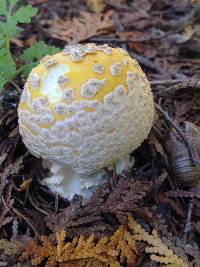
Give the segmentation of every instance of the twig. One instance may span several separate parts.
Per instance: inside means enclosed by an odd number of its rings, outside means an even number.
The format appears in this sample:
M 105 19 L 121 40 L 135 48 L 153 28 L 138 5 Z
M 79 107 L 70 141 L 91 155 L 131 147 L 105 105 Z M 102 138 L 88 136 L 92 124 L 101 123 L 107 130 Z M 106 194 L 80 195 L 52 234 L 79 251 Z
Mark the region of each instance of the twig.
M 123 43 L 130 42 L 130 40 L 126 41 L 128 40 L 122 40 L 117 38 L 111 37 L 112 38 L 104 37 L 92 37 L 94 38 L 90 38 L 89 41 L 99 43 L 113 43 L 111 42 L 116 43 Z
M 55 213 L 57 213 L 58 209 L 59 197 L 58 193 L 55 193 L 55 204 L 54 205 L 55 209 Z
M 21 92 L 22 90 L 14 81 L 10 81 L 11 84 L 16 88 L 18 92 Z
M 117 1 L 112 1 L 106 0 L 106 4 L 110 6 L 116 8 L 121 10 L 119 11 L 133 11 L 134 9 L 127 6 L 126 5 L 118 4 Z
M 2 200 L 1 196 L 2 197 L 3 196 L 3 192 L 5 187 L 8 182 L 7 178 L 10 174 L 14 165 L 10 163 L 6 168 L 5 168 L 3 173 L 0 173 L 0 179 L 1 183 L 0 192 L 0 205 Z
M 181 89 L 189 88 L 196 89 L 200 89 L 200 80 L 188 80 L 186 81 L 182 81 L 177 84 L 175 84 L 158 93 L 161 96 L 165 96 L 170 94 L 174 94 L 177 91 Z
M 194 204 L 193 199 L 190 199 L 190 200 L 187 211 L 186 223 L 185 224 L 184 233 L 183 237 L 184 243 L 186 243 L 188 234 L 190 232 L 192 228 L 191 220 L 192 212 Z
M 116 167 L 117 166 L 113 165 L 112 174 L 112 184 L 115 185 L 117 181 L 117 178 Z
M 106 167 L 103 168 L 105 172 L 109 178 L 112 176 L 111 173 L 111 171 Z
M 132 52 L 130 53 L 132 57 L 136 59 L 140 64 L 158 73 L 162 74 L 165 71 L 161 68 L 160 68 L 154 64 L 148 59 L 142 56 L 137 54 L 137 53 Z
M 28 218 L 25 216 L 19 211 L 15 208 L 12 208 L 13 212 L 15 213 L 25 221 L 30 227 L 34 232 L 38 239 L 41 240 L 40 235 L 32 223 L 33 222 L 30 222 Z
M 47 215 L 51 214 L 49 213 L 37 206 L 34 202 L 34 200 L 33 200 L 31 195 L 29 193 L 28 199 L 32 206 L 37 210 L 46 215 Z
M 173 85 L 177 83 L 181 83 L 186 82 L 189 80 L 177 79 L 174 79 L 170 80 L 160 80 L 150 81 L 150 85 L 154 86 L 161 85 L 169 85 L 173 84 Z
M 164 111 L 159 105 L 155 103 L 155 105 L 157 109 L 158 110 L 163 114 L 166 119 L 175 129 L 181 138 L 188 150 L 188 153 L 191 161 L 194 167 L 195 165 L 196 167 L 196 162 L 193 156 L 192 150 L 191 146 L 189 142 L 182 131 L 173 121 L 167 113 L 167 112 Z

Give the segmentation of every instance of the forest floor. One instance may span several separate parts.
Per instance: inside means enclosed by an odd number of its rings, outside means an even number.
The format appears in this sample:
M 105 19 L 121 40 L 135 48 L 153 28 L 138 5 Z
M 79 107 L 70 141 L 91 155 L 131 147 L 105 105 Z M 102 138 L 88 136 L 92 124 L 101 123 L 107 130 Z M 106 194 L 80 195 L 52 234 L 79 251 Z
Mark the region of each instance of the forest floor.
M 75 196 L 71 202 L 49 191 L 41 182 L 45 175 L 41 161 L 29 153 L 22 142 L 18 129 L 17 107 L 25 79 L 24 75 L 18 75 L 14 82 L 18 85 L 19 91 L 9 82 L 0 97 L 0 206 L 0 266 L 77 266 L 108 266 L 109 262 L 103 264 L 103 259 L 97 257 L 95 263 L 89 256 L 84 259 L 78 257 L 71 260 L 59 260 L 55 257 L 54 244 L 60 230 L 66 229 L 69 243 L 73 238 L 83 235 L 86 239 L 93 234 L 97 240 L 103 237 L 112 237 L 120 226 L 127 227 L 127 213 L 132 214 L 133 218 L 150 234 L 155 229 L 162 240 L 163 251 L 165 245 L 187 265 L 172 262 L 167 265 L 166 259 L 173 256 L 164 252 L 155 249 L 155 256 L 161 257 L 153 262 L 152 252 L 147 251 L 144 238 L 136 244 L 137 252 L 131 262 L 125 251 L 120 260 L 115 258 L 122 266 L 126 266 L 125 258 L 129 259 L 127 265 L 144 267 L 157 266 L 200 266 L 200 73 L 200 2 L 196 0 L 139 0 L 129 1 L 123 0 L 91 1 L 73 0 L 69 1 L 55 0 L 30 0 L 25 1 L 38 9 L 38 13 L 29 24 L 21 26 L 23 30 L 20 37 L 12 40 L 11 47 L 16 61 L 23 50 L 36 41 L 42 40 L 51 45 L 62 48 L 67 44 L 94 42 L 98 44 L 106 43 L 114 47 L 121 47 L 127 50 L 139 63 L 149 79 L 156 104 L 157 118 L 147 140 L 133 154 L 135 162 L 131 172 L 116 176 L 114 171 L 105 173 L 108 181 L 98 188 L 87 204 L 83 206 L 81 196 Z M 28 256 L 33 259 L 22 262 L 19 253 L 23 246 L 29 246 Z M 32 243 L 32 249 L 38 252 L 37 256 L 31 252 L 30 240 L 36 240 Z M 42 244 L 47 247 L 49 251 L 42 250 Z M 44 243 L 43 234 L 49 240 Z

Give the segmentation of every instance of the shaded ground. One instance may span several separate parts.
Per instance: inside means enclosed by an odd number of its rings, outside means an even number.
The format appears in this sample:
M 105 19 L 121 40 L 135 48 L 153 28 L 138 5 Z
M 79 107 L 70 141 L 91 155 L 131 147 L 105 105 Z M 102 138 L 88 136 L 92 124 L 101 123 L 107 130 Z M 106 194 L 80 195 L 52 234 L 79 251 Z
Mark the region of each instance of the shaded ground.
M 41 234 L 51 235 L 62 228 L 68 229 L 69 237 L 84 234 L 88 236 L 93 232 L 98 237 L 112 234 L 120 224 L 126 224 L 126 212 L 131 212 L 138 221 L 146 230 L 157 229 L 164 242 L 192 266 L 200 266 L 200 181 L 200 114 L 200 5 L 198 1 L 170 0 L 105 1 L 106 5 L 101 13 L 93 13 L 94 7 L 88 0 L 88 5 L 81 1 L 30 0 L 31 5 L 39 7 L 39 13 L 32 23 L 25 28 L 24 35 L 18 40 L 14 40 L 12 47 L 17 59 L 18 52 L 36 40 L 41 39 L 62 48 L 66 43 L 86 42 L 107 43 L 113 46 L 119 46 L 128 50 L 130 54 L 138 60 L 146 73 L 151 83 L 155 98 L 157 110 L 157 119 L 148 139 L 138 150 L 134 152 L 135 162 L 131 173 L 124 173 L 121 177 L 116 177 L 114 172 L 105 174 L 108 178 L 108 182 L 99 188 L 86 206 L 82 206 L 81 197 L 75 196 L 71 203 L 53 194 L 46 188 L 41 185 L 40 181 L 45 175 L 41 165 L 41 161 L 33 157 L 25 148 L 18 133 L 17 118 L 17 104 L 19 100 L 19 94 L 12 86 L 7 87 L 1 99 L 2 108 L 0 120 L 0 191 L 1 199 L 0 228 L 0 237 L 9 240 L 19 239 L 24 243 L 29 236 L 38 238 Z M 8 264 L 3 266 L 21 266 L 16 257 L 8 257 L 3 252 L 0 256 L 0 262 Z M 158 266 L 151 263 L 147 255 L 142 251 L 137 266 Z M 18 77 L 17 82 L 21 89 L 24 83 L 24 77 Z M 97 5 L 97 12 L 103 8 Z

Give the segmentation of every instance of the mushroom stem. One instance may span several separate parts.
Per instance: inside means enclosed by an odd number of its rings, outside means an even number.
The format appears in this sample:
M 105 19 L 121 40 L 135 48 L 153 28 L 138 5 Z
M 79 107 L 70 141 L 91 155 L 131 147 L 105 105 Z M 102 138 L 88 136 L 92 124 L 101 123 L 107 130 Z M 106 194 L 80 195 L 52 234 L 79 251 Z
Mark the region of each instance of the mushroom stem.
M 67 198 L 70 200 L 73 198 L 74 194 L 82 195 L 84 204 L 88 200 L 96 188 L 101 184 L 106 181 L 106 177 L 105 173 L 103 169 L 89 174 L 77 173 L 75 170 L 68 166 L 64 166 L 60 164 L 56 163 L 52 163 L 48 161 L 44 161 L 44 166 L 48 167 L 51 173 L 49 177 L 45 178 L 42 182 L 42 184 L 47 186 L 53 191 L 65 198 Z M 133 165 L 134 159 L 130 159 L 130 155 L 128 154 L 122 158 L 115 162 L 116 169 L 116 173 L 119 174 L 124 170 L 130 170 Z

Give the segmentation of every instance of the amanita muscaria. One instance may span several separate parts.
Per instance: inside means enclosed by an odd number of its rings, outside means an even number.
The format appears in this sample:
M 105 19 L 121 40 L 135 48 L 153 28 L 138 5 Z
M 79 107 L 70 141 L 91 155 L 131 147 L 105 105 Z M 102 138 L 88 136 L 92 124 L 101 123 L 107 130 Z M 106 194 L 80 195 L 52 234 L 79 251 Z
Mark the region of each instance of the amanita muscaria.
M 131 58 L 126 51 L 120 48 L 112 48 L 107 45 L 99 45 L 91 44 L 81 45 L 66 46 L 63 52 L 43 58 L 38 66 L 32 70 L 24 87 L 18 110 L 20 133 L 26 146 L 34 156 L 44 158 L 49 164 L 52 176 L 45 179 L 44 184 L 48 185 L 50 189 L 57 192 L 64 197 L 71 198 L 75 193 L 81 194 L 87 198 L 102 179 L 103 167 L 111 168 L 114 163 L 118 172 L 130 166 L 130 153 L 138 147 L 148 135 L 154 121 L 154 105 L 153 96 L 147 79 L 136 60 Z

